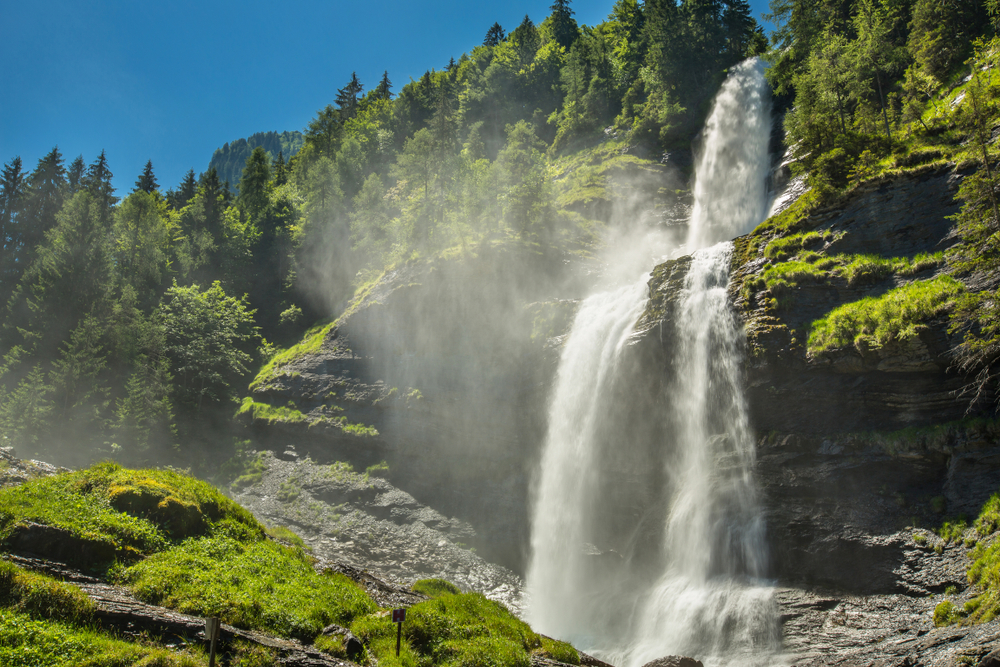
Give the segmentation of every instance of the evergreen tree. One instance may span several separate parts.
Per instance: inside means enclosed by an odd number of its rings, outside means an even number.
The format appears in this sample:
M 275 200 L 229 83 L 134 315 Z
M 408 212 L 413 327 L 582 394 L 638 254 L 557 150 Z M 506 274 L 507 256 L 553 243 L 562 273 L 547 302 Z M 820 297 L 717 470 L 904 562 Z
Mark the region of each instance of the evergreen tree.
M 580 32 L 577 24 L 573 16 L 574 12 L 570 7 L 570 0 L 555 0 L 549 9 L 552 11 L 551 18 L 554 38 L 562 47 L 568 51 L 579 36 Z
M 23 224 L 19 225 L 21 232 L 21 242 L 17 259 L 18 265 L 26 268 L 44 237 L 45 232 L 56 224 L 56 215 L 63 205 L 67 183 L 65 177 L 66 173 L 58 146 L 40 159 L 36 168 L 29 177 L 27 186 L 28 194 L 25 204 Z
M 21 217 L 26 191 L 26 176 L 22 169 L 21 157 L 16 157 L 4 165 L 0 178 L 0 303 L 6 303 L 24 268 L 16 263 L 22 243 Z
M 82 155 L 78 155 L 73 161 L 67 171 L 68 194 L 72 195 L 79 191 L 83 186 L 83 181 L 85 176 L 86 166 Z
M 354 117 L 357 112 L 358 100 L 363 88 L 355 72 L 352 72 L 351 80 L 342 88 L 338 90 L 336 100 L 342 118 L 346 120 Z
M 88 168 L 82 184 L 92 196 L 95 202 L 99 206 L 103 222 L 110 222 L 112 208 L 118 202 L 118 198 L 114 196 L 114 189 L 111 183 L 113 175 L 109 167 L 104 149 L 97 158 Z
M 322 156 L 332 159 L 338 148 L 343 129 L 341 112 L 332 105 L 327 105 L 324 109 L 318 112 L 316 117 L 310 121 L 306 131 L 306 146 L 314 149 L 315 158 Z
M 526 14 L 521 24 L 514 31 L 511 35 L 510 40 L 514 46 L 518 57 L 519 65 L 522 68 L 527 67 L 533 61 L 538 50 L 541 45 L 541 40 L 536 27 L 527 14 Z
M 484 40 L 483 45 L 489 47 L 494 47 L 503 42 L 506 37 L 504 30 L 498 22 L 495 22 L 488 31 Z
M 247 160 L 239 186 L 239 192 L 238 203 L 249 216 L 254 221 L 268 204 L 269 188 L 271 177 L 268 155 L 263 147 L 256 147 Z
M 154 175 L 151 160 L 148 160 L 142 173 L 136 181 L 134 191 L 140 190 L 151 193 L 159 188 L 158 184 Z
M 273 172 L 272 182 L 275 187 L 279 187 L 286 184 L 288 179 L 287 167 L 283 156 L 283 152 L 279 151 L 277 159 L 275 160 Z
M 384 72 L 383 76 L 375 90 L 375 95 L 376 99 L 389 100 L 392 98 L 391 89 L 391 83 L 388 77 L 387 70 Z
M 182 181 L 177 192 L 170 198 L 170 202 L 174 209 L 179 210 L 189 204 L 197 192 L 198 183 L 193 169 L 189 169 Z

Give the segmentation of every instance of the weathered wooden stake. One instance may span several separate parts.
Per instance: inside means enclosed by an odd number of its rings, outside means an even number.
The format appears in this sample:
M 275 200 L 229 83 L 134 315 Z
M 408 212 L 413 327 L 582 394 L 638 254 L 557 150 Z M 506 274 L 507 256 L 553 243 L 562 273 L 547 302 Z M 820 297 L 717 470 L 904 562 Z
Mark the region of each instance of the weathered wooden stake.
M 217 640 L 220 627 L 220 622 L 218 617 L 205 618 L 206 625 L 205 632 L 206 638 L 210 643 L 210 656 L 209 667 L 215 667 L 215 663 Z

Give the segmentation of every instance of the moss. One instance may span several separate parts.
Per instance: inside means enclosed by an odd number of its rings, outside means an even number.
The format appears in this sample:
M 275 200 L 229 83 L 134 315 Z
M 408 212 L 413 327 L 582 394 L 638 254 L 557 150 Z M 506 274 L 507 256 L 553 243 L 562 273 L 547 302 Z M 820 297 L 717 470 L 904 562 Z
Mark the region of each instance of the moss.
M 914 337 L 923 323 L 947 311 L 964 289 L 959 282 L 949 276 L 940 276 L 929 280 L 917 281 L 890 291 L 880 297 L 869 297 L 837 307 L 825 317 L 812 323 L 808 340 L 808 353 L 815 355 L 831 349 L 853 346 L 859 349 L 875 349 L 894 341 L 903 341 Z
M 112 463 L 102 463 L 85 470 L 29 481 L 21 486 L 0 490 L 0 540 L 7 540 L 29 521 L 59 529 L 93 546 L 94 557 L 80 553 L 81 562 L 95 566 L 104 561 L 105 547 L 118 554 L 148 555 L 166 549 L 171 542 L 196 534 L 204 534 L 223 524 L 234 530 L 263 535 L 263 528 L 251 514 L 208 484 L 179 473 L 167 470 L 128 470 Z
M 959 610 L 951 601 L 946 600 L 938 604 L 934 609 L 933 619 L 935 626 L 940 627 L 957 623 L 962 619 L 962 615 Z

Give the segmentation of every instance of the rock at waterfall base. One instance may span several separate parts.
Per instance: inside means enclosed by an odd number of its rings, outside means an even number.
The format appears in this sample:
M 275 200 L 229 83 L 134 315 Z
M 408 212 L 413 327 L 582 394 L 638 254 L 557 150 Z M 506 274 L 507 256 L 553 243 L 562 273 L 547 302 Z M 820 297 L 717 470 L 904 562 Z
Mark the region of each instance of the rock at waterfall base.
M 647 663 L 642 667 L 703 667 L 703 663 L 692 658 L 680 656 L 666 656 Z

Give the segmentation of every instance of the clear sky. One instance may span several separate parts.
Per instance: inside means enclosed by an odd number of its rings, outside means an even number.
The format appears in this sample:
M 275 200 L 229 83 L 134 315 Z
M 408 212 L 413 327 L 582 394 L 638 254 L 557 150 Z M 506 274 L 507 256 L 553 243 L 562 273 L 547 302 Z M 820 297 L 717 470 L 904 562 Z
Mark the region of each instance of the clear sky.
M 204 171 L 214 150 L 227 142 L 262 131 L 302 130 L 319 109 L 331 102 L 355 70 L 368 91 L 387 69 L 395 92 L 428 69 L 445 67 L 450 59 L 479 45 L 494 20 L 510 32 L 527 14 L 538 24 L 548 15 L 552 0 L 510 0 L 500 3 L 471 0 L 370 0 L 364 3 L 335 0 L 240 1 L 216 0 L 157 2 L 115 0 L 0 0 L 0 159 L 3 164 L 19 154 L 30 173 L 41 157 L 57 144 L 67 163 L 80 154 L 89 165 L 104 148 L 120 195 L 128 192 L 149 158 L 163 190 L 176 186 L 187 170 Z M 573 0 L 577 22 L 592 25 L 603 21 L 614 0 Z M 750 0 L 756 19 L 767 9 L 767 0 Z

